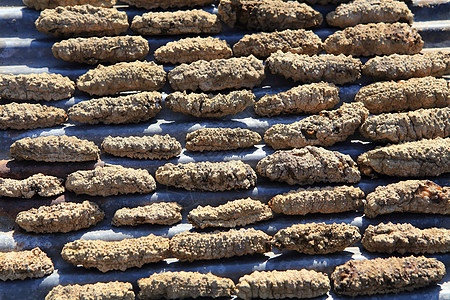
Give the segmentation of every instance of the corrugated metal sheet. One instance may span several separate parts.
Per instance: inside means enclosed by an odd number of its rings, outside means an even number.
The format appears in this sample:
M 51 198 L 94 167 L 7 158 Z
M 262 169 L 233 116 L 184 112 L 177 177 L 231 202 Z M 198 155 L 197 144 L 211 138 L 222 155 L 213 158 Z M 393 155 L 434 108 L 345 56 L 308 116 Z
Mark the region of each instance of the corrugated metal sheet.
M 60 252 L 64 243 L 80 238 L 112 240 L 142 236 L 152 233 L 170 237 L 179 232 L 192 229 L 186 219 L 187 212 L 199 205 L 218 205 L 234 199 L 250 197 L 266 202 L 273 196 L 296 188 L 286 184 L 274 183 L 259 176 L 257 187 L 251 190 L 213 193 L 207 192 L 189 192 L 158 185 L 156 193 L 148 195 L 132 195 L 109 197 L 79 197 L 69 193 L 56 199 L 35 199 L 30 200 L 0 199 L 0 250 L 41 248 L 51 256 L 57 270 L 50 276 L 38 279 L 0 283 L 0 299 L 43 299 L 50 289 L 58 284 L 90 283 L 118 280 L 131 282 L 137 290 L 136 280 L 164 270 L 183 270 L 207 272 L 236 279 L 255 270 L 278 270 L 308 268 L 331 273 L 335 266 L 349 260 L 387 256 L 373 254 L 363 250 L 359 244 L 340 253 L 328 255 L 309 256 L 291 252 L 274 252 L 269 254 L 202 262 L 187 263 L 170 260 L 155 264 L 149 264 L 140 269 L 132 268 L 124 272 L 116 271 L 103 274 L 99 271 L 77 268 L 62 260 Z M 294 122 L 305 116 L 284 116 L 272 118 L 257 117 L 251 107 L 236 115 L 223 118 L 206 120 L 182 115 L 164 108 L 155 119 L 145 123 L 126 125 L 88 125 L 67 123 L 60 127 L 22 131 L 0 131 L 0 159 L 9 160 L 9 146 L 16 140 L 26 137 L 67 134 L 94 141 L 98 146 L 107 135 L 122 136 L 168 133 L 184 144 L 186 133 L 204 127 L 240 127 L 254 130 L 262 134 L 273 124 Z M 35 31 L 34 22 L 40 12 L 24 8 L 19 0 L 2 0 L 0 4 L 0 73 L 16 73 L 51 72 L 63 74 L 73 79 L 86 72 L 89 66 L 69 63 L 57 60 L 51 54 L 51 46 L 57 40 Z M 17 212 L 41 205 L 58 202 L 64 199 L 72 201 L 93 200 L 106 212 L 106 218 L 96 227 L 72 233 L 39 235 L 28 234 L 14 226 L 14 219 Z M 323 222 L 343 222 L 357 225 L 363 231 L 370 224 L 392 221 L 407 222 L 422 228 L 437 226 L 450 228 L 450 218 L 443 216 L 412 214 L 394 214 L 371 219 L 364 218 L 362 212 L 325 215 L 316 214 L 300 217 L 280 215 L 271 220 L 251 226 L 271 234 L 294 223 Z M 132 207 L 160 201 L 176 201 L 185 207 L 181 223 L 170 227 L 145 225 L 133 228 L 113 228 L 110 224 L 114 211 L 125 206 Z M 431 48 L 450 49 L 450 3 L 443 1 L 417 1 L 409 5 L 415 14 L 415 26 L 419 29 L 428 52 Z M 239 151 L 213 152 L 199 154 L 183 150 L 180 157 L 166 161 L 142 161 L 102 155 L 101 159 L 107 163 L 148 169 L 152 175 L 158 167 L 168 162 L 183 163 L 194 161 L 218 161 L 240 159 L 254 167 L 259 160 L 274 151 L 269 147 L 261 143 L 253 148 Z M 448 274 L 440 285 L 397 295 L 366 297 L 361 299 L 450 299 L 450 277 Z M 373 148 L 377 145 L 356 135 L 330 148 L 348 154 L 355 158 L 361 153 Z M 267 93 L 276 93 L 294 87 L 294 83 L 269 74 L 262 85 L 254 90 L 258 98 Z M 375 180 L 365 178 L 357 185 L 367 193 L 373 191 L 376 186 L 399 181 L 399 178 L 381 177 Z M 360 87 L 368 83 L 366 78 L 354 84 L 343 86 L 340 95 L 343 102 L 351 102 Z M 44 104 L 65 108 L 89 98 L 78 91 L 71 99 Z M 180 37 L 149 37 L 150 53 L 148 60 L 153 59 L 152 54 L 155 49 L 171 40 Z M 227 29 L 218 36 L 232 44 L 242 37 L 246 32 Z M 43 168 L 42 163 L 31 166 L 13 166 L 12 172 L 27 172 Z M 314 31 L 323 39 L 336 30 L 323 26 Z M 442 185 L 450 186 L 450 174 L 431 179 Z M 130 18 L 145 11 L 124 6 L 119 8 L 127 12 Z M 450 271 L 450 254 L 429 256 L 442 260 Z M 59 164 L 52 171 L 69 172 L 67 165 Z M 335 8 L 316 6 L 324 14 Z M 342 299 L 332 292 L 325 299 Z M 211 12 L 217 12 L 216 5 L 204 8 Z M 167 84 L 163 90 L 166 94 L 172 91 Z M 172 66 L 164 66 L 168 71 Z M 0 167 L 0 173 L 5 170 Z

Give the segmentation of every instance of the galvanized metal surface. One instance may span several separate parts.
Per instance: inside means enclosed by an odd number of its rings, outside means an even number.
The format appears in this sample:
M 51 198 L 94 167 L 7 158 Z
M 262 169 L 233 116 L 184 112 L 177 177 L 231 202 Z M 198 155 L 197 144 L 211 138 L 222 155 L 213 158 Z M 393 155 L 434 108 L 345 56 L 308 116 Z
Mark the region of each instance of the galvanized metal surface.
M 303 255 L 293 252 L 281 252 L 212 261 L 188 263 L 172 259 L 156 264 L 149 264 L 140 269 L 132 268 L 124 272 L 116 271 L 105 273 L 75 267 L 61 259 L 60 252 L 64 244 L 79 238 L 111 240 L 143 236 L 152 233 L 169 237 L 192 228 L 186 220 L 187 213 L 198 205 L 218 205 L 234 199 L 249 197 L 266 202 L 275 195 L 297 188 L 258 177 L 258 187 L 245 191 L 217 192 L 190 192 L 158 185 L 156 193 L 147 195 L 132 195 L 108 197 L 80 197 L 70 193 L 50 199 L 34 198 L 30 200 L 0 199 L 0 251 L 29 249 L 39 247 L 49 254 L 55 265 L 56 270 L 52 275 L 39 279 L 9 282 L 0 282 L 0 299 L 43 299 L 50 289 L 58 284 L 91 283 L 117 280 L 131 282 L 137 291 L 136 280 L 156 272 L 182 270 L 208 272 L 236 279 L 255 270 L 278 270 L 308 268 L 331 273 L 335 266 L 351 259 L 383 257 L 388 255 L 375 255 L 364 250 L 359 243 L 338 254 L 313 256 Z M 240 127 L 258 131 L 261 135 L 273 124 L 294 122 L 306 116 L 286 116 L 271 118 L 256 117 L 251 107 L 236 115 L 218 119 L 200 119 L 179 114 L 164 108 L 155 119 L 144 123 L 125 125 L 86 125 L 70 122 L 58 127 L 25 131 L 0 131 L 0 159 L 9 159 L 9 145 L 22 137 L 67 134 L 91 140 L 98 144 L 108 135 L 118 136 L 166 134 L 172 135 L 184 145 L 186 133 L 205 127 Z M 19 0 L 2 0 L 0 4 L 0 74 L 13 73 L 55 72 L 75 79 L 92 66 L 63 62 L 52 57 L 51 45 L 58 40 L 35 31 L 34 22 L 40 12 L 24 8 Z M 14 224 L 14 218 L 19 211 L 65 200 L 78 202 L 87 199 L 99 204 L 107 216 L 97 227 L 72 233 L 39 235 L 26 233 Z M 301 217 L 277 215 L 274 219 L 251 226 L 273 235 L 279 230 L 296 223 L 321 222 L 346 222 L 357 226 L 363 231 L 370 224 L 377 224 L 381 222 L 408 222 L 421 228 L 436 226 L 450 228 L 450 216 L 411 214 L 395 214 L 368 219 L 360 212 L 339 214 L 314 214 Z M 115 210 L 125 206 L 132 207 L 160 201 L 175 201 L 184 206 L 182 223 L 172 226 L 145 225 L 136 227 L 111 227 L 110 223 Z M 240 159 L 254 167 L 259 160 L 274 151 L 269 147 L 261 143 L 253 148 L 240 151 L 208 152 L 199 154 L 184 150 L 179 157 L 166 161 L 150 161 L 119 158 L 103 154 L 101 159 L 107 163 L 147 169 L 154 175 L 156 168 L 168 162 L 181 163 L 196 161 L 218 161 Z M 415 14 L 415 23 L 425 42 L 426 52 L 435 47 L 447 52 L 450 48 L 450 6 L 449 2 L 424 6 L 424 0 L 409 4 Z M 450 299 L 450 275 L 447 275 L 440 285 L 396 295 L 360 297 L 364 299 Z M 356 134 L 346 141 L 329 148 L 351 155 L 354 159 L 361 153 L 378 146 Z M 287 90 L 297 84 L 269 74 L 261 86 L 253 90 L 258 98 L 267 93 L 275 93 Z M 377 186 L 399 181 L 400 178 L 381 177 L 375 180 L 364 177 L 358 185 L 368 194 Z M 355 84 L 343 86 L 340 93 L 342 102 L 351 102 L 360 87 L 370 82 L 366 77 Z M 67 108 L 78 102 L 89 99 L 88 95 L 77 91 L 71 99 L 44 104 Z M 146 58 L 152 61 L 154 49 L 170 41 L 181 37 L 147 37 L 150 44 L 150 55 Z M 246 33 L 226 28 L 218 37 L 224 38 L 232 45 Z M 120 5 L 119 9 L 127 12 L 129 19 L 146 11 Z M 336 30 L 323 26 L 314 31 L 323 39 Z M 450 186 L 450 174 L 431 179 L 441 185 Z M 447 270 L 450 270 L 450 254 L 432 255 L 445 263 Z M 316 6 L 323 14 L 333 10 L 332 6 Z M 346 299 L 331 292 L 324 299 Z M 218 12 L 215 4 L 204 9 L 211 12 Z M 7 172 L 25 172 L 23 168 L 16 167 Z M 64 170 L 64 164 L 48 165 Z M 167 84 L 163 90 L 165 94 L 172 92 Z M 169 70 L 174 66 L 167 65 L 164 69 Z M 30 167 L 38 169 L 43 166 Z

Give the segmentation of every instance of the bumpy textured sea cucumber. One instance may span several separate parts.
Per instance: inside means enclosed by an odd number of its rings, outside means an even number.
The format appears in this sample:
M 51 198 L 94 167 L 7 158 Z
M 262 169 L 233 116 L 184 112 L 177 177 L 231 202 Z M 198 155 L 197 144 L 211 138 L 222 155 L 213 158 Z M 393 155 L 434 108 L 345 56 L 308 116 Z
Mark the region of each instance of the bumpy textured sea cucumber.
M 33 74 L 7 75 L 0 75 L 0 99 L 18 100 L 51 101 L 61 100 L 63 99 L 70 98 L 75 90 L 75 84 L 67 77 L 57 74 L 40 73 L 36 74 L 32 73 Z
M 297 86 L 287 91 L 276 94 L 267 94 L 261 98 L 257 103 L 256 101 L 254 108 L 257 115 L 270 117 L 282 114 L 294 114 L 317 113 L 325 109 L 330 109 L 339 103 L 339 88 L 332 83 L 318 82 L 320 83 L 315 83 Z
M 61 253 L 63 259 L 75 265 L 81 265 L 86 268 L 96 268 L 102 272 L 106 272 L 112 270 L 119 270 L 124 271 L 129 268 L 134 267 L 142 267 L 142 265 L 149 263 L 158 262 L 166 258 L 170 257 L 169 243 L 169 239 L 151 234 L 150 235 L 138 238 L 131 238 L 118 241 L 87 240 L 81 239 L 65 244 Z
M 442 174 L 450 172 L 450 138 L 438 138 L 434 139 L 425 139 L 417 141 L 377 148 L 361 154 L 357 160 L 361 173 L 367 176 L 373 176 L 377 173 L 390 176 L 407 177 L 438 176 Z
M 150 12 L 146 13 L 141 16 L 135 16 L 132 21 L 131 28 L 134 32 L 143 35 L 169 35 L 192 34 L 216 34 L 221 32 L 222 26 L 217 15 L 209 13 L 203 10 L 196 10 L 168 12 Z
M 236 287 L 236 293 L 239 298 L 246 300 L 255 298 L 264 299 L 300 298 L 314 298 L 324 295 L 330 291 L 330 281 L 326 274 L 312 270 L 301 269 L 303 270 L 271 271 L 256 271 L 248 275 L 241 277 Z
M 7 280 L 23 280 L 27 278 L 40 278 L 53 273 L 54 269 L 53 263 L 46 253 L 37 247 L 31 250 L 20 251 L 0 252 L 0 280 L 6 281 Z
M 248 165 L 240 161 L 233 160 L 226 162 L 204 162 L 181 164 L 175 165 L 171 163 L 166 164 L 158 168 L 155 176 L 157 181 L 162 184 L 182 188 L 189 190 L 216 191 L 222 191 L 236 189 L 248 189 L 256 185 L 257 176 L 253 169 Z
M 109 165 L 102 167 L 97 167 L 93 170 L 79 171 L 69 174 L 66 180 L 66 189 L 74 192 L 77 194 L 85 194 L 93 196 L 108 196 L 122 194 L 138 193 L 143 194 L 153 192 L 156 188 L 156 184 L 154 178 L 149 174 L 147 170 L 141 169 L 126 168 L 119 165 Z
M 429 139 L 440 137 L 450 137 L 450 106 L 443 108 L 421 109 L 415 111 L 400 113 L 385 114 L 369 116 L 360 128 L 360 132 L 363 136 L 375 141 L 390 142 L 394 143 L 419 140 L 424 138 Z
M 401 224 L 394 224 L 390 222 L 386 224 L 382 223 L 375 226 L 369 225 L 364 234 L 364 236 L 361 242 L 365 249 L 372 252 L 390 253 L 397 252 L 402 254 L 407 253 L 445 253 L 450 252 L 450 230 L 443 228 L 429 228 L 421 230 L 407 223 Z
M 18 214 L 15 221 L 22 228 L 29 232 L 42 233 L 66 232 L 75 231 L 93 226 L 99 222 L 104 218 L 104 212 L 94 203 L 89 201 L 85 201 L 81 203 L 64 202 L 59 204 L 48 206 L 41 206 L 38 208 L 33 208 L 27 211 L 23 211 Z
M 357 130 L 358 127 L 362 124 L 369 114 L 369 112 L 362 103 L 355 102 L 351 103 L 345 103 L 336 110 L 328 111 L 322 111 L 317 115 L 310 116 L 292 124 L 277 124 L 272 126 L 265 132 L 264 141 L 274 149 L 283 149 L 300 148 L 308 145 L 323 146 L 331 146 L 338 142 L 344 141 Z
M 9 103 L 11 104 L 0 105 L 0 130 L 13 129 L 19 130 L 52 127 L 65 122 L 68 118 L 64 109 L 39 104 L 19 103 Z
M 69 118 L 74 121 L 82 123 L 95 124 L 101 123 L 108 124 L 113 124 L 136 123 L 149 120 L 157 115 L 162 108 L 161 104 L 162 96 L 159 92 L 143 92 L 141 93 L 116 97 L 106 97 L 79 102 L 68 109 Z
M 238 230 L 232 229 L 228 231 L 224 232 L 202 233 L 184 232 L 175 235 L 170 241 L 170 250 L 173 256 L 181 261 L 210 260 L 260 253 L 264 253 L 270 251 L 271 247 L 271 237 L 262 231 L 251 228 L 252 229 L 242 229 Z
M 109 8 L 97 7 L 87 4 L 87 5 L 65 6 L 67 7 L 60 6 L 53 9 L 47 9 L 41 12 L 39 18 L 35 21 L 36 29 L 40 32 L 62 38 L 82 36 L 113 36 L 126 32 L 129 26 L 127 14 L 114 8 Z
M 284 194 L 273 197 L 268 204 L 275 213 L 281 213 L 289 215 L 305 215 L 309 213 L 336 213 L 350 211 L 354 211 L 363 206 L 364 193 L 360 188 L 348 186 L 339 186 L 337 187 L 313 187 L 311 188 L 294 190 Z
M 146 57 L 149 51 L 149 45 L 147 40 L 139 36 L 117 36 L 115 37 L 104 37 L 100 38 L 96 37 L 86 38 L 74 38 L 55 43 L 52 47 L 52 52 L 55 58 L 64 60 L 65 61 L 92 64 L 105 63 L 114 63 L 124 61 L 133 61 L 143 59 Z
M 230 227 L 243 226 L 261 221 L 267 220 L 273 218 L 273 212 L 267 205 L 257 200 L 254 200 L 250 198 L 240 199 L 228 202 L 222 205 L 216 207 L 212 207 L 208 205 L 204 207 L 200 206 L 190 211 L 188 215 L 188 220 L 193 226 L 198 228 L 215 227 Z
M 44 197 L 49 197 L 53 196 L 58 195 L 64 192 L 64 187 L 62 184 L 63 180 L 56 177 L 44 175 L 44 174 L 39 173 L 31 176 L 25 179 L 21 180 L 12 179 L 8 178 L 0 178 L 0 197 L 7 197 L 30 198 L 37 194 L 38 195 Z
M 304 2 L 309 4 L 310 5 L 338 5 L 340 4 L 349 2 L 349 0 L 305 0 Z
M 388 55 L 396 53 L 401 54 L 418 54 L 422 49 L 424 43 L 417 29 L 406 23 L 395 23 L 391 24 L 381 23 L 373 23 L 369 24 L 361 24 L 338 31 L 328 37 L 324 43 L 324 48 L 327 53 L 336 54 L 341 54 L 359 56 L 384 55 Z
M 388 23 L 401 22 L 412 23 L 414 15 L 409 9 L 405 2 L 393 0 L 386 0 L 382 1 L 376 0 L 355 0 L 348 4 L 341 4 L 333 11 L 327 14 L 326 20 L 329 25 L 343 28 L 360 24 L 383 22 Z
M 168 95 L 165 100 L 166 105 L 173 111 L 191 115 L 198 117 L 219 118 L 228 115 L 233 115 L 242 111 L 248 107 L 253 105 L 256 97 L 251 91 L 245 90 L 233 91 L 227 94 L 216 94 L 218 95 L 199 93 L 201 94 L 193 93 L 188 94 L 185 92 L 175 92 Z
M 355 101 L 362 101 L 372 114 L 378 114 L 384 112 L 397 112 L 407 110 L 416 110 L 420 108 L 427 108 L 444 107 L 450 105 L 450 85 L 444 78 L 424 77 L 422 78 L 412 78 L 408 80 L 395 82 L 391 81 L 374 83 L 361 88 L 355 96 Z
M 208 61 L 218 59 L 230 58 L 233 54 L 232 50 L 226 41 L 218 38 L 208 37 L 203 38 L 201 37 L 197 37 L 193 38 L 187 38 L 167 43 L 167 44 L 156 49 L 154 53 L 155 60 L 161 63 L 169 63 L 173 64 L 182 63 L 191 63 L 198 60 L 203 60 Z
M 204 274 L 196 272 L 189 272 L 181 271 L 179 272 L 168 272 L 156 273 L 147 278 L 142 278 L 138 280 L 138 285 L 140 289 L 139 299 L 182 299 L 187 298 L 210 297 L 214 298 L 223 297 L 231 297 L 234 291 L 235 286 L 233 280 L 216 276 L 210 273 Z
M 272 74 L 278 74 L 290 79 L 307 83 L 324 81 L 331 82 L 338 84 L 343 84 L 356 81 L 360 78 L 362 65 L 360 60 L 343 54 L 337 55 L 328 54 L 311 56 L 307 55 L 303 55 L 288 52 L 286 53 L 279 51 L 269 57 L 266 62 Z
M 168 0 L 170 1 L 164 0 L 122 0 L 122 2 L 141 8 L 149 10 L 157 8 L 164 9 L 172 8 L 189 7 L 200 6 L 210 4 L 215 0 Z
M 246 35 L 233 45 L 233 52 L 235 56 L 244 56 L 253 55 L 260 58 L 267 58 L 270 54 L 280 50 L 283 52 L 288 52 L 311 55 L 319 53 L 322 49 L 322 41 L 315 33 L 309 30 L 300 29 L 294 30 L 287 29 L 287 30 L 265 33 L 265 32 Z
M 22 0 L 25 5 L 31 8 L 38 10 L 42 10 L 50 8 L 55 8 L 59 6 L 71 6 L 78 5 L 89 4 L 93 6 L 107 7 L 111 7 L 116 4 L 116 0 Z
M 59 285 L 53 288 L 46 297 L 45 300 L 69 300 L 82 299 L 123 300 L 135 300 L 135 295 L 133 291 L 133 287 L 131 283 L 114 281 L 114 282 L 103 283 L 101 282 L 93 284 L 78 285 L 78 284 L 65 286 Z
M 364 210 L 366 217 L 373 218 L 380 215 L 398 212 L 428 213 L 433 214 L 450 214 L 450 187 L 441 187 L 432 181 L 426 180 L 408 180 L 392 184 L 377 187 L 374 192 L 368 194 L 366 200 Z
M 257 165 L 257 172 L 261 175 L 275 181 L 286 182 L 291 185 L 295 184 L 304 185 L 321 182 L 337 182 L 354 183 L 359 182 L 361 178 L 360 173 L 355 162 L 349 156 L 336 151 L 332 151 L 319 147 L 307 146 L 301 149 L 285 150 L 279 150 L 259 161 Z
M 116 211 L 113 218 L 112 223 L 115 226 L 122 226 L 126 225 L 130 226 L 134 226 L 142 224 L 149 224 L 172 225 L 182 220 L 181 209 L 182 211 L 182 206 L 175 202 L 161 202 L 144 206 L 140 206 L 133 208 L 123 208 Z
M 279 0 L 221 0 L 218 9 L 221 20 L 230 27 L 242 27 L 250 30 L 265 31 L 272 31 L 288 29 L 298 29 L 315 27 L 322 23 L 323 17 L 320 13 L 304 3 L 292 2 L 286 2 Z
M 395 257 L 385 258 L 379 258 L 367 260 L 349 261 L 342 265 L 336 267 L 331 276 L 334 286 L 334 290 L 337 294 L 351 296 L 393 293 L 397 293 L 403 291 L 409 291 L 436 283 L 442 280 L 446 273 L 445 266 L 443 263 L 434 258 L 426 258 L 422 256 L 418 257 L 411 256 L 401 258 Z
M 247 129 L 235 128 L 204 128 L 188 133 L 186 137 L 186 149 L 192 151 L 212 151 L 231 150 L 251 147 L 257 144 L 261 141 L 261 136 L 257 133 Z
M 166 134 L 165 136 L 158 135 L 137 137 L 139 136 L 121 137 L 113 137 L 109 136 L 104 139 L 102 143 L 102 150 L 115 156 L 143 159 L 168 159 L 176 156 L 180 154 L 182 149 L 181 144 L 174 138 Z
M 164 67 L 152 62 L 146 62 L 137 61 L 133 62 L 122 62 L 107 67 L 100 65 L 79 77 L 77 81 L 77 88 L 92 95 L 113 95 L 119 92 L 130 91 L 152 91 L 157 90 L 163 87 L 166 81 L 166 73 L 163 68 Z
M 51 162 L 76 162 L 98 160 L 100 153 L 100 149 L 91 141 L 80 139 L 74 136 L 69 136 L 64 135 L 60 136 L 44 136 L 33 138 L 27 137 L 14 142 L 10 147 L 10 156 L 18 160 L 29 160 Z
M 176 90 L 195 90 L 199 89 L 203 91 L 213 91 L 232 88 L 252 88 L 259 85 L 265 78 L 263 61 L 259 60 L 252 55 L 246 57 L 223 59 L 219 59 L 208 61 L 201 60 L 190 64 L 183 64 L 172 69 L 168 74 L 168 79 L 172 88 Z
M 331 224 L 319 223 L 308 223 L 306 224 L 297 224 L 279 231 L 275 235 L 273 241 L 273 245 L 280 250 L 294 250 L 298 252 L 312 255 L 321 254 L 327 254 L 341 251 L 360 240 L 361 236 L 358 227 L 343 223 L 339 224 L 335 223 Z
M 407 79 L 415 77 L 421 77 L 432 76 L 439 77 L 450 72 L 450 53 L 443 53 L 439 51 L 437 52 L 430 52 L 423 54 L 408 55 L 394 54 L 387 56 L 379 56 L 369 59 L 364 65 L 362 71 L 365 76 L 370 76 L 377 80 L 398 80 Z
M 305 0 L 304 2 L 309 4 L 310 5 L 335 5 L 335 6 L 340 4 L 349 2 L 349 0 Z

